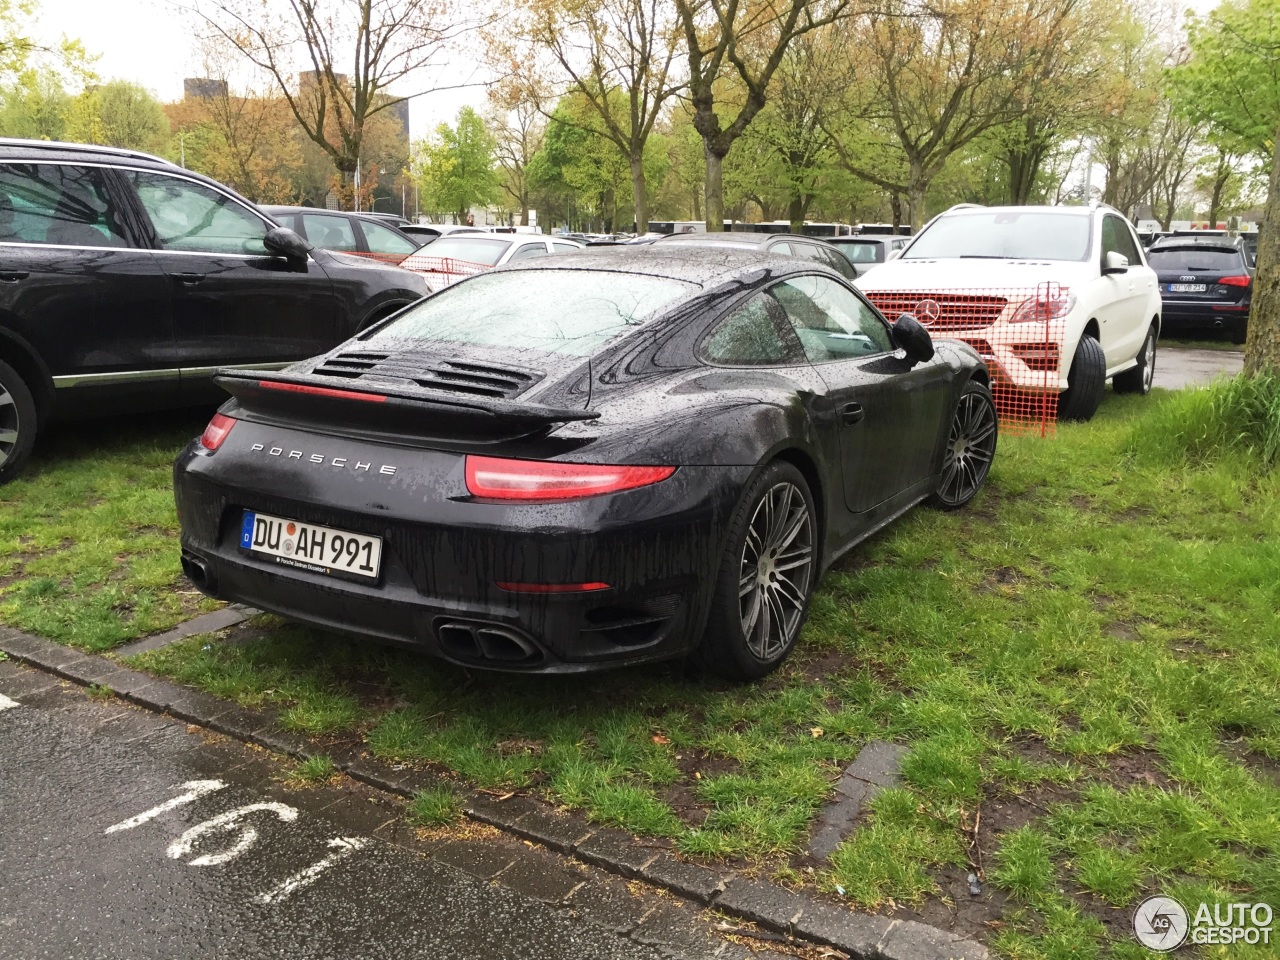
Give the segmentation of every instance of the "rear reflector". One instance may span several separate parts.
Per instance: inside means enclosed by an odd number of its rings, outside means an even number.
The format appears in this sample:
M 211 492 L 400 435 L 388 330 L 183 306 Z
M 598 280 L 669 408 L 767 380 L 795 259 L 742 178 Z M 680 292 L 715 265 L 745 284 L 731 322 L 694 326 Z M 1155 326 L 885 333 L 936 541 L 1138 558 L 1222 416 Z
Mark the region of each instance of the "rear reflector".
M 223 443 L 233 428 L 236 420 L 219 413 L 214 415 L 200 437 L 200 444 L 211 452 L 216 451 Z
M 386 402 L 387 397 L 383 395 L 275 381 L 259 381 L 259 387 L 266 389 L 328 397 L 332 398 L 380 403 Z
M 496 582 L 503 591 L 522 593 L 551 594 L 591 592 L 611 589 L 609 584 L 601 582 L 550 584 L 509 582 Z
M 1249 287 L 1251 283 L 1251 278 L 1247 275 L 1242 275 L 1238 276 L 1231 276 L 1218 279 L 1217 283 L 1224 285 L 1238 287 Z
M 466 488 L 473 496 L 485 499 L 532 502 L 569 500 L 637 488 L 665 480 L 675 472 L 676 467 L 608 465 L 506 459 L 467 455 L 465 467 Z

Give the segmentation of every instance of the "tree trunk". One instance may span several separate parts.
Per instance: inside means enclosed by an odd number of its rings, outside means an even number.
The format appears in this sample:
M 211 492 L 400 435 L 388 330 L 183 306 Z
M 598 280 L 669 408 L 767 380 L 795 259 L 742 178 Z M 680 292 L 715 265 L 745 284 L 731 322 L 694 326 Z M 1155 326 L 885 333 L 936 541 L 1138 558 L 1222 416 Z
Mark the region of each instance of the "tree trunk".
M 928 184 L 921 169 L 913 163 L 910 175 L 907 194 L 913 233 L 918 233 L 924 223 L 925 196 Z
M 709 144 L 705 148 L 706 171 L 705 188 L 705 202 L 706 208 L 705 219 L 707 232 L 724 232 L 723 155 L 715 153 Z
M 521 211 L 520 226 L 529 226 L 529 206 L 527 198 L 524 198 L 521 207 Z
M 641 235 L 648 232 L 648 211 L 647 186 L 643 164 L 643 152 L 639 154 L 633 153 L 630 158 L 630 166 L 635 214 L 635 227 L 637 234 Z
M 1228 179 L 1230 175 L 1230 170 L 1226 173 L 1215 176 L 1211 197 L 1209 211 L 1209 218 L 1211 225 L 1216 225 L 1221 206 L 1221 200 Z
M 790 228 L 792 233 L 799 234 L 803 233 L 803 227 L 805 214 L 803 198 L 797 195 L 793 195 L 790 199 L 788 207 L 788 214 L 790 222 Z
M 890 204 L 893 230 L 896 235 L 902 224 L 902 202 L 900 193 L 897 190 L 890 192 Z
M 1280 376 L 1280 238 L 1277 234 L 1280 229 L 1280 141 L 1273 157 L 1268 194 L 1262 221 L 1259 225 L 1259 247 L 1251 310 L 1249 315 L 1244 370 L 1247 375 L 1254 376 L 1265 373 Z

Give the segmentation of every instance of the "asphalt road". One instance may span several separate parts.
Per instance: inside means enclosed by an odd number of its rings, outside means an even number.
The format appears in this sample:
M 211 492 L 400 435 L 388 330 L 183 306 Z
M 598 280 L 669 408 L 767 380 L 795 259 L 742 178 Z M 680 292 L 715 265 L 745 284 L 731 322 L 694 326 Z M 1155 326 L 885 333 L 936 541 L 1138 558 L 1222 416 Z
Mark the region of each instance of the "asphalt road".
M 6 960 L 34 958 L 126 960 L 200 958 L 410 958 L 498 960 L 648 960 L 672 956 L 751 958 L 751 951 L 708 934 L 709 921 L 694 908 L 662 897 L 663 921 L 652 929 L 670 932 L 684 948 L 638 942 L 633 929 L 657 897 L 637 901 L 622 888 L 619 908 L 607 907 L 599 926 L 586 906 L 619 895 L 620 880 L 588 873 L 525 867 L 527 895 L 384 839 L 390 808 L 377 809 L 376 798 L 323 788 L 288 788 L 269 774 L 281 765 L 233 741 L 220 741 L 115 701 L 100 702 L 11 663 L 0 663 L 0 952 Z M 466 857 L 476 863 L 505 862 L 474 840 Z
M 1204 385 L 1221 376 L 1234 376 L 1241 371 L 1243 364 L 1243 352 L 1236 350 L 1220 350 L 1161 345 L 1158 351 L 1153 386 L 1169 389 L 1179 389 L 1193 385 Z

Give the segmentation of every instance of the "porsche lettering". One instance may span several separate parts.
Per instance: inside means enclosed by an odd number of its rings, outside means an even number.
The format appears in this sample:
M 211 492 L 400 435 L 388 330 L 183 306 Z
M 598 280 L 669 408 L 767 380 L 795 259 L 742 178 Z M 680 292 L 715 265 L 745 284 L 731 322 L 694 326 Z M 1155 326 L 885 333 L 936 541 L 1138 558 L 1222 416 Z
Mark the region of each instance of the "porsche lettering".
M 260 443 L 254 443 L 250 448 L 250 452 L 265 452 L 270 456 L 280 458 L 303 461 L 316 465 L 328 464 L 334 467 L 341 468 L 349 466 L 356 472 L 372 472 L 374 464 L 357 460 L 354 464 L 350 464 L 350 458 L 342 457 L 331 457 L 317 453 L 308 455 L 298 450 L 289 450 L 276 446 L 269 448 Z M 379 466 L 376 472 L 381 475 L 390 476 L 396 475 L 398 467 L 384 464 Z

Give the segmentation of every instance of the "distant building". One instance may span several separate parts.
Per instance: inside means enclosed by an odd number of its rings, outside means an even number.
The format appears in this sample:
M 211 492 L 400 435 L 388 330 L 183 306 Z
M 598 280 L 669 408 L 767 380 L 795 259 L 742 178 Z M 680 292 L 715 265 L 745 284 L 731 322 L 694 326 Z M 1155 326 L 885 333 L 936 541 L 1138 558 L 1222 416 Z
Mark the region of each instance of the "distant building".
M 228 91 L 226 80 L 207 78 L 185 78 L 183 82 L 184 86 L 184 99 L 209 99 L 226 96 Z

